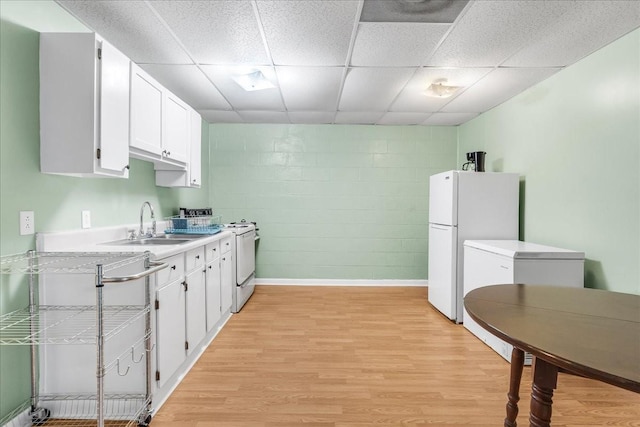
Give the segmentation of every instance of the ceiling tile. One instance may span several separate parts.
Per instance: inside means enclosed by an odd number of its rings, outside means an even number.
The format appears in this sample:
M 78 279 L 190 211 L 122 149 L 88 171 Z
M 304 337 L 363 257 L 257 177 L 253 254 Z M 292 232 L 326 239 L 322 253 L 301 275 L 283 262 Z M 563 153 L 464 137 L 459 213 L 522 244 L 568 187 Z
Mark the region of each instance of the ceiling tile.
M 242 118 L 245 122 L 252 123 L 290 123 L 289 119 L 286 112 L 266 111 L 238 111 L 238 113 Z
M 419 66 L 430 56 L 450 26 L 449 24 L 403 23 L 363 23 L 359 25 L 351 60 L 351 65 L 374 66 Z
M 377 124 L 384 125 L 415 125 L 420 124 L 426 120 L 431 113 L 413 113 L 391 112 L 386 112 L 377 122 Z
M 462 124 L 478 116 L 478 113 L 446 113 L 438 112 L 430 115 L 425 121 L 420 124 L 425 125 L 436 125 L 453 126 Z
M 0 2 L 0 12 L 2 21 L 8 21 L 33 30 L 39 32 L 90 32 L 91 30 L 74 17 L 65 9 L 53 1 L 31 0 L 23 0 L 19 1 L 4 1 Z
M 291 123 L 298 124 L 330 124 L 334 122 L 335 112 L 331 111 L 330 112 L 322 111 L 298 111 L 294 112 L 289 112 L 288 115 Z
M 339 106 L 340 111 L 387 111 L 390 104 L 402 89 L 416 69 L 414 68 L 354 68 L 349 70 L 345 82 Z
M 137 63 L 191 64 L 192 61 L 147 5 L 140 1 L 86 1 L 62 0 L 57 2 L 83 22 L 94 31 L 98 33 L 132 60 Z
M 277 86 L 277 81 L 275 73 L 272 67 L 251 67 L 209 66 L 200 66 L 214 83 L 218 89 L 235 109 L 242 110 L 259 110 L 284 111 L 285 109 L 278 87 L 268 89 L 252 91 L 246 91 L 239 86 L 231 77 L 235 75 L 241 75 L 258 70 L 272 83 Z
M 452 23 L 467 4 L 469 0 L 458 0 L 454 1 L 448 0 L 412 1 L 410 0 L 400 1 L 364 0 L 361 22 L 417 22 L 440 23 Z
M 318 65 L 330 66 L 345 65 L 352 33 L 357 19 L 358 1 L 348 0 L 298 1 L 258 0 L 257 4 L 270 52 L 275 65 L 313 66 Z
M 465 88 L 471 86 L 493 69 L 491 68 L 422 68 L 417 71 L 392 105 L 390 111 L 407 112 L 433 112 L 437 111 L 452 100 L 452 98 L 442 98 L 432 97 L 425 95 L 425 90 L 433 81 L 444 78 L 447 79 L 446 85 L 459 86 Z
M 548 0 L 543 1 L 517 0 L 504 1 L 500 0 L 474 2 L 455 25 L 451 32 L 427 64 L 431 66 L 448 66 L 471 67 L 497 66 L 516 52 L 524 45 L 531 42 L 549 23 L 557 19 L 557 15 L 573 7 L 573 2 L 561 0 L 554 1 Z
M 384 114 L 384 112 L 364 112 L 360 111 L 356 112 L 343 111 L 339 111 L 336 113 L 335 122 L 337 124 L 375 124 Z
M 205 110 L 200 110 L 198 111 L 201 115 L 202 119 L 206 120 L 209 123 L 243 123 L 244 121 L 236 111 Z
M 197 66 L 193 65 L 170 65 L 144 64 L 140 66 L 168 89 L 188 104 L 195 109 L 226 109 L 230 110 L 232 108 L 220 93 Z
M 292 67 L 278 66 L 276 71 L 284 100 L 287 110 L 320 111 L 324 111 L 335 110 L 337 105 L 344 67 Z
M 565 66 L 573 63 L 632 30 L 640 25 L 640 4 L 637 0 L 629 1 L 591 1 L 572 2 L 572 7 L 549 23 L 547 30 L 539 34 L 518 52 L 504 63 L 505 66 L 527 66 L 531 67 L 548 66 Z
M 558 71 L 558 69 L 550 68 L 500 68 L 493 71 L 474 85 L 466 90 L 454 99 L 442 109 L 443 112 L 460 113 L 477 113 L 486 111 L 509 99 L 533 85 L 547 78 Z
M 250 1 L 243 0 L 209 1 L 183 1 L 155 1 L 151 4 L 168 24 L 196 61 L 202 64 L 230 64 L 237 63 L 241 64 L 270 65 L 270 60 L 267 55 L 257 21 Z

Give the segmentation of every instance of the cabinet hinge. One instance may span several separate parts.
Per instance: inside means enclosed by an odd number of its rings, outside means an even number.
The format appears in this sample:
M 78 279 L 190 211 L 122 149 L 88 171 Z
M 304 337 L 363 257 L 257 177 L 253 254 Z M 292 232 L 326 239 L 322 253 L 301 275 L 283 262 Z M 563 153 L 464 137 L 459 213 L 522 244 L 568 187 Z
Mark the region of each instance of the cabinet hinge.
M 156 299 L 155 302 L 155 309 L 158 310 L 160 306 L 159 300 Z
M 97 159 L 101 159 L 101 150 L 99 147 L 97 150 Z
M 156 381 L 159 381 L 160 379 L 160 372 L 158 371 L 156 371 L 155 376 Z
M 188 341 L 185 341 L 185 350 L 188 350 L 189 349 L 189 345 Z
M 103 49 L 99 48 L 97 50 L 97 57 L 100 61 L 101 60 L 102 54 L 102 50 Z

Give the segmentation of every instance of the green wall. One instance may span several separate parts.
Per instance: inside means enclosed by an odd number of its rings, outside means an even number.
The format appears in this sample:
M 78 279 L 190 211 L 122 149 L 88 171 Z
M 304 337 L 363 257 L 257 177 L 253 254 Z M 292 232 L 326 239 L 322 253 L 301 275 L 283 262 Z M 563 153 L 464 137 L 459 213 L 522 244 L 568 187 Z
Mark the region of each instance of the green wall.
M 486 170 L 516 172 L 521 173 L 521 240 L 585 251 L 587 259 L 585 275 L 586 286 L 640 295 L 640 29 L 624 37 L 498 107 L 459 127 L 459 160 L 463 159 L 464 152 L 483 150 L 487 152 Z
M 457 132 L 455 127 L 319 125 L 230 125 L 215 124 L 210 126 L 211 174 L 211 203 L 226 222 L 243 219 L 257 221 L 261 234 L 257 262 L 257 277 L 264 278 L 323 279 L 386 279 L 427 280 L 428 178 L 431 174 L 455 168 Z
M 156 187 L 153 166 L 149 163 L 131 160 L 130 179 L 110 179 L 104 178 L 88 179 L 40 174 L 39 166 L 39 33 L 4 20 L 0 20 L 0 255 L 6 255 L 24 252 L 35 247 L 35 236 L 19 236 L 19 210 L 35 211 L 35 231 L 55 231 L 81 228 L 81 210 L 90 210 L 93 228 L 139 222 L 139 209 L 146 199 L 154 205 L 157 218 L 173 215 L 178 205 L 208 206 L 208 190 L 206 185 L 201 189 L 171 189 Z M 0 418 L 29 396 L 28 348 L 0 346 Z M 26 287 L 21 283 L 0 275 L 0 314 L 26 306 L 28 300 Z M 203 125 L 203 183 L 208 183 L 208 125 Z

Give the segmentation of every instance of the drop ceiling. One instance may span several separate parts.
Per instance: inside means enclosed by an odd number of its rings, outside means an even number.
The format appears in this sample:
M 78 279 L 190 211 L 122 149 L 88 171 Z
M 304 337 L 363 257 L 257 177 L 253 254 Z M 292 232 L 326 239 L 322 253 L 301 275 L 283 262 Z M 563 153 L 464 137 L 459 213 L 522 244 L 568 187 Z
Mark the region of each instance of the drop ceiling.
M 58 4 L 122 51 L 165 86 L 192 106 L 210 123 L 327 123 L 395 125 L 459 125 L 498 105 L 640 26 L 640 1 L 508 0 L 332 0 L 126 1 L 75 1 L 59 0 Z M 247 92 L 238 86 L 232 76 L 260 70 L 276 88 Z M 461 89 L 448 98 L 428 97 L 424 92 L 431 82 L 443 78 Z

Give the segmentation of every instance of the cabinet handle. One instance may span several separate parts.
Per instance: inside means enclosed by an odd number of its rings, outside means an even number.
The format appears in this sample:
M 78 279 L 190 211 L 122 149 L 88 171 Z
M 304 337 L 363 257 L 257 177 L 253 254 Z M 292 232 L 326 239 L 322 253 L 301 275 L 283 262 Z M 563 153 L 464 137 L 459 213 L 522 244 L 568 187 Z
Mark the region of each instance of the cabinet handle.
M 172 270 L 176 270 L 176 265 L 172 265 L 171 268 Z
M 213 269 L 212 268 L 211 264 L 210 266 L 208 266 L 209 269 Z
M 195 258 L 197 259 L 200 259 L 200 256 L 198 255 L 197 254 Z
M 129 170 L 130 170 L 130 165 L 126 165 L 124 168 L 124 169 Z

